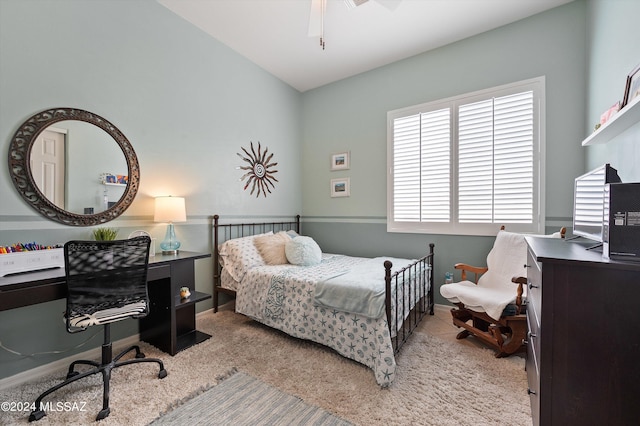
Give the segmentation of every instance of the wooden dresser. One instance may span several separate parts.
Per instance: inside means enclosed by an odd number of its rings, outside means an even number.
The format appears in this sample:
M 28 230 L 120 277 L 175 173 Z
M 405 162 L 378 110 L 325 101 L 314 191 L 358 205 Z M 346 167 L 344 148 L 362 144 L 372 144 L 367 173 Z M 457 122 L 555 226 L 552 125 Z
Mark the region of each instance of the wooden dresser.
M 529 326 L 526 365 L 533 421 L 533 425 L 640 425 L 640 413 L 637 408 L 640 398 L 640 262 L 623 263 L 604 260 L 599 252 L 586 250 L 588 244 L 556 239 L 526 237 L 529 249 L 527 262 L 528 294 L 527 314 Z

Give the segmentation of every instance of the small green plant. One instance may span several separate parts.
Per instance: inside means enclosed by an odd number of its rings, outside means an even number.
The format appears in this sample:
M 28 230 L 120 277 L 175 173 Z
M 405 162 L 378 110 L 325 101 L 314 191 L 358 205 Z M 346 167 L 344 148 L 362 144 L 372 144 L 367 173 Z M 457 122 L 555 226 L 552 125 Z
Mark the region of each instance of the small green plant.
M 102 227 L 104 228 L 96 228 L 93 232 L 94 239 L 97 241 L 102 241 L 115 240 L 117 236 L 118 232 L 118 230 L 114 228 L 106 228 Z

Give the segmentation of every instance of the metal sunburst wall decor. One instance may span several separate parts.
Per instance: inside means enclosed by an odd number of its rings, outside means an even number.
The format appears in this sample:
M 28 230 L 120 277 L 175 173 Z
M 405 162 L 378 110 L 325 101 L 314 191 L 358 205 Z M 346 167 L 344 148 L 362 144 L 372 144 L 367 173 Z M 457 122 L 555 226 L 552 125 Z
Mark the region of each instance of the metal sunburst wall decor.
M 251 196 L 255 191 L 258 198 L 261 193 L 266 197 L 267 193 L 271 193 L 271 188 L 275 188 L 274 183 L 279 181 L 272 175 L 279 171 L 271 169 L 279 163 L 271 161 L 274 154 L 268 154 L 268 148 L 265 148 L 263 153 L 260 142 L 258 142 L 257 154 L 251 141 L 250 147 L 251 152 L 241 146 L 242 151 L 246 154 L 246 157 L 240 153 L 236 153 L 244 161 L 250 165 L 246 166 L 240 166 L 239 169 L 249 171 L 240 178 L 241 181 L 248 179 L 243 189 L 246 190 L 251 184 Z

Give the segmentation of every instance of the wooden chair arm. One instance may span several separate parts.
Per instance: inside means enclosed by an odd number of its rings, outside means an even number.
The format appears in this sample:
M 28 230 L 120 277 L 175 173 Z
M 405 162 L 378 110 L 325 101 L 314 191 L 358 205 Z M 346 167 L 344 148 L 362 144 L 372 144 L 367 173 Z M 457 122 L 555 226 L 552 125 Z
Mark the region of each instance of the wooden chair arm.
M 512 277 L 512 282 L 518 284 L 516 300 L 517 310 L 517 314 L 521 314 L 522 303 L 523 285 L 527 285 L 528 282 L 527 277 L 517 276 L 519 277 Z
M 475 278 L 474 282 L 477 283 L 479 276 L 487 272 L 489 268 L 485 267 L 479 267 L 466 264 L 462 263 L 456 263 L 454 266 L 455 269 L 461 270 L 461 280 L 467 280 L 466 272 L 471 272 L 475 274 Z

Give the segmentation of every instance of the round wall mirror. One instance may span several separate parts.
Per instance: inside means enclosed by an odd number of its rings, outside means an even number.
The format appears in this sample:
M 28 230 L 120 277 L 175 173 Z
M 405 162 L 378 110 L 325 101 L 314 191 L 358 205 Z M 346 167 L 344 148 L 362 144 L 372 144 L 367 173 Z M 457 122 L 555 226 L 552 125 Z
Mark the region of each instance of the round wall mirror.
M 118 217 L 128 208 L 135 197 L 139 184 L 139 164 L 135 153 L 129 141 L 112 123 L 97 115 L 83 110 L 68 108 L 56 108 L 39 112 L 28 119 L 19 127 L 11 141 L 9 153 L 9 169 L 13 183 L 20 194 L 34 209 L 49 219 L 71 226 L 90 226 L 105 223 Z

